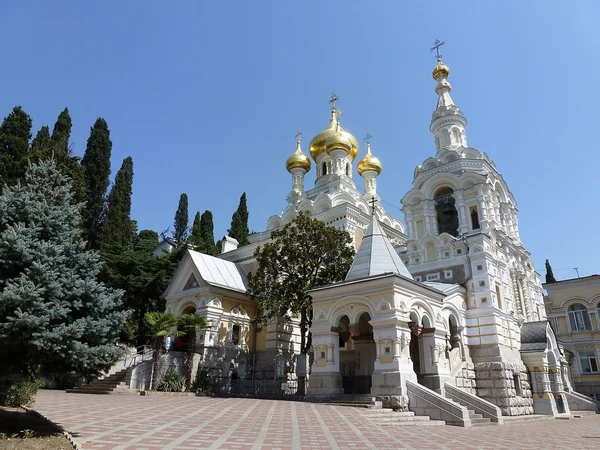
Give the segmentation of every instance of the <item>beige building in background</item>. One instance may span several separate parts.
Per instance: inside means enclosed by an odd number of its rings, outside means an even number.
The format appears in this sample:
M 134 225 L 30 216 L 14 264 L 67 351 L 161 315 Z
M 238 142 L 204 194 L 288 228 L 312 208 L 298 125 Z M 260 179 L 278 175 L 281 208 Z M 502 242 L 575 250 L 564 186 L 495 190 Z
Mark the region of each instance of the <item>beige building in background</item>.
M 573 382 L 573 386 L 576 391 L 600 401 L 600 275 L 593 275 L 585 277 L 564 280 L 553 283 L 547 283 L 543 285 L 547 292 L 545 303 L 548 318 L 559 341 L 563 345 L 570 363 Z

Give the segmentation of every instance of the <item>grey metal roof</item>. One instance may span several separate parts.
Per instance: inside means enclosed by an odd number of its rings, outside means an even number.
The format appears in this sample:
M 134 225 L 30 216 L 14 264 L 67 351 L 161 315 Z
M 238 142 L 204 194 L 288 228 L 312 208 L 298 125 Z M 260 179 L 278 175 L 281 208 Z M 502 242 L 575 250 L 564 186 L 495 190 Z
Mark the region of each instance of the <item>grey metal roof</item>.
M 454 284 L 437 282 L 424 281 L 422 284 L 442 292 L 446 294 L 456 289 L 457 288 L 462 287 L 458 284 Z
M 520 352 L 535 352 L 544 351 L 547 347 L 547 326 L 548 323 L 545 319 L 544 321 L 528 322 L 523 323 L 521 330 L 521 345 Z
M 405 266 L 385 233 L 380 226 L 377 220 L 373 219 L 366 231 L 359 249 L 355 257 L 351 267 L 346 276 L 345 281 L 350 281 L 358 279 L 386 273 L 395 273 L 407 278 L 413 280 L 412 276 Z
M 239 265 L 232 262 L 190 250 L 189 253 L 194 264 L 200 273 L 203 280 L 210 285 L 219 286 L 243 292 L 247 292 L 249 286 L 245 270 Z

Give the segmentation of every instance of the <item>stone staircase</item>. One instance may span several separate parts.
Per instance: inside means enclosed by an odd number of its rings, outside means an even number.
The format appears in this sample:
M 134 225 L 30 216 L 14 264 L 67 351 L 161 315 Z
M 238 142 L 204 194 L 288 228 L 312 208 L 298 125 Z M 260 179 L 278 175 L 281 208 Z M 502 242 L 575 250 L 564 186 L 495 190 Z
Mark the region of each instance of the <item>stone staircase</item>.
M 153 349 L 151 346 L 143 345 L 135 349 L 135 351 L 127 353 L 122 359 L 116 362 L 113 366 L 106 374 L 95 379 L 88 383 L 66 391 L 68 393 L 108 394 L 135 395 L 140 395 L 138 390 L 129 388 L 129 380 L 127 377 L 128 371 L 143 363 L 152 359 Z
M 356 407 L 374 409 L 382 409 L 382 402 L 377 400 L 375 396 L 364 394 L 365 395 L 357 394 L 345 394 L 337 397 L 329 397 L 319 403 L 324 404 L 341 406 Z
M 478 413 L 477 414 L 474 410 L 468 409 L 469 417 L 471 421 L 472 426 L 479 426 L 496 425 L 496 423 L 493 423 L 490 418 L 485 418 L 482 414 Z
M 69 389 L 65 392 L 70 393 L 101 394 L 134 395 L 139 395 L 139 390 L 130 389 L 125 380 L 127 369 L 123 369 L 110 375 L 92 380 L 91 382 L 72 389 Z
M 433 426 L 441 426 L 445 425 L 445 422 L 441 420 L 431 420 L 429 416 L 417 416 L 411 411 L 401 412 L 386 408 L 382 408 L 380 409 L 372 409 L 364 412 L 364 417 L 372 423 L 382 426 Z
M 432 426 L 445 425 L 445 422 L 441 420 L 431 420 L 429 416 L 417 415 L 411 411 L 396 411 L 390 408 L 382 408 L 382 401 L 377 400 L 375 396 L 355 394 L 345 394 L 338 397 L 328 398 L 318 403 L 327 405 L 363 408 L 367 410 L 361 413 L 366 419 L 375 424 L 385 426 L 394 426 L 398 425 L 402 426 L 415 425 Z

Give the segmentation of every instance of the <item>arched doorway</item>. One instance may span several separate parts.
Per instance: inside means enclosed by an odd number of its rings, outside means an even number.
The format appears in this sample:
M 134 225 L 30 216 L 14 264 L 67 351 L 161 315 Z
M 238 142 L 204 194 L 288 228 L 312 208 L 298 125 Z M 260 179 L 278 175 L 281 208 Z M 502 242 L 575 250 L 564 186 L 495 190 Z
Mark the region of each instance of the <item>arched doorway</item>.
M 340 348 L 340 370 L 345 394 L 369 394 L 371 389 L 372 383 L 371 377 L 374 370 L 374 364 L 376 357 L 376 347 L 373 338 L 373 328 L 370 322 L 371 318 L 368 312 L 364 312 L 359 318 L 357 323 L 350 324 L 347 316 L 343 316 L 338 323 Z
M 455 205 L 455 200 L 453 195 L 454 191 L 448 187 L 444 187 L 435 192 L 434 201 L 437 218 L 438 230 L 438 234 L 445 232 L 455 237 L 458 236 L 459 221 L 458 214 Z
M 411 330 L 411 337 L 409 349 L 410 353 L 410 357 L 413 364 L 413 370 L 419 379 L 421 372 L 421 334 L 422 328 L 419 324 L 419 319 L 417 314 L 414 311 L 410 313 L 410 319 L 409 326 Z

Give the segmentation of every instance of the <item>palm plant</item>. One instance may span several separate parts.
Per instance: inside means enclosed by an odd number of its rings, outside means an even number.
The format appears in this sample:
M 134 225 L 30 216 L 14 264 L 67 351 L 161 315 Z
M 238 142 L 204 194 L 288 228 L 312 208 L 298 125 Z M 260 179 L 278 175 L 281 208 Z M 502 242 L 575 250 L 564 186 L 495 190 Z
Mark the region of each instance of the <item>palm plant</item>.
M 193 367 L 193 358 L 197 333 L 197 331 L 211 327 L 206 318 L 193 313 L 190 314 L 185 314 L 178 318 L 177 329 L 187 336 L 186 382 L 185 385 L 188 392 L 191 388 Z
M 151 390 L 156 390 L 157 378 L 155 375 L 158 371 L 159 359 L 162 346 L 165 336 L 170 334 L 179 335 L 183 335 L 184 333 L 176 329 L 178 322 L 178 317 L 171 313 L 150 312 L 145 314 L 144 320 L 150 331 L 151 336 L 154 340 L 153 362 L 150 380 L 150 386 Z

